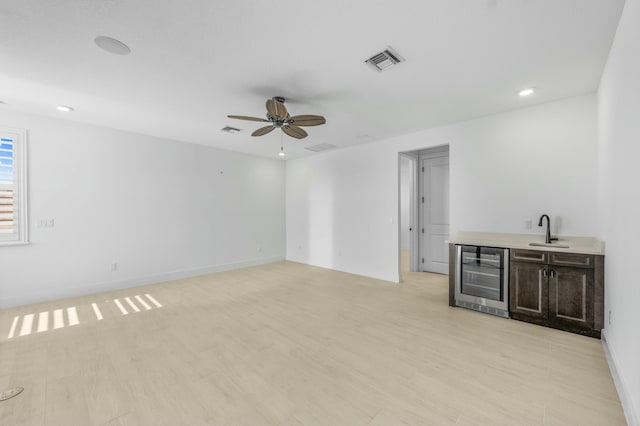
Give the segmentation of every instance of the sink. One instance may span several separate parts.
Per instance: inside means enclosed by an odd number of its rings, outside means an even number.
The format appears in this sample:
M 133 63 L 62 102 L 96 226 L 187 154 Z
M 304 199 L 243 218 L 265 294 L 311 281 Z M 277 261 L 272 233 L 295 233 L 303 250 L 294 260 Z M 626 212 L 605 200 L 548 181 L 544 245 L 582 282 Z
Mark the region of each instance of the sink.
M 530 246 L 549 247 L 554 248 L 570 248 L 570 246 L 568 245 L 556 243 L 552 242 L 553 243 L 533 242 L 529 243 Z

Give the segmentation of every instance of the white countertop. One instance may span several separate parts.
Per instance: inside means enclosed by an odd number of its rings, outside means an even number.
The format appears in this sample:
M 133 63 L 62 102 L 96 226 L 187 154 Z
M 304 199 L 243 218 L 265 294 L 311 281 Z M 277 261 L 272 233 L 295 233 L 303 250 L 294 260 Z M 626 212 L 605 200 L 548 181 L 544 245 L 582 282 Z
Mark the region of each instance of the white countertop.
M 604 242 L 594 237 L 574 236 L 553 236 L 559 239 L 553 243 L 570 246 L 567 248 L 562 248 L 550 246 L 530 246 L 529 242 L 544 243 L 545 238 L 544 234 L 520 234 L 479 232 L 461 231 L 453 238 L 449 240 L 450 243 L 472 245 L 509 248 L 573 253 L 600 255 L 605 255 L 605 246 Z

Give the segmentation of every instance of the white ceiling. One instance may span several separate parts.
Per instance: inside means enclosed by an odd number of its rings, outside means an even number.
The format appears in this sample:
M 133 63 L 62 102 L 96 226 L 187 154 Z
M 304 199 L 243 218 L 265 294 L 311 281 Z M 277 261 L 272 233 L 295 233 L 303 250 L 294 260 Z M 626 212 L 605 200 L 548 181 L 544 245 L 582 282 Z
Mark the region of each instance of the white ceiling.
M 283 136 L 288 158 L 315 154 L 302 147 L 323 143 L 346 147 L 497 112 L 589 92 L 596 90 L 623 5 L 624 0 L 327 0 L 311 2 L 296 0 L 2 0 L 0 7 L 0 92 L 1 108 L 61 118 L 265 156 L 275 157 L 281 143 L 279 130 L 258 138 L 249 136 L 261 123 L 228 119 L 227 114 L 265 116 L 265 100 L 273 96 L 285 96 L 290 114 L 321 114 L 327 118 L 327 125 L 307 128 L 309 136 L 301 141 Z M 407 61 L 380 74 L 364 64 L 363 60 L 391 45 Z M 120 39 L 133 50 L 129 56 L 112 55 L 101 50 L 92 42 L 100 34 Z M 516 91 L 532 85 L 540 89 L 530 98 L 517 98 Z M 219 131 L 228 124 L 244 130 L 234 135 Z M 59 113 L 53 106 L 63 104 L 76 108 L 72 113 Z

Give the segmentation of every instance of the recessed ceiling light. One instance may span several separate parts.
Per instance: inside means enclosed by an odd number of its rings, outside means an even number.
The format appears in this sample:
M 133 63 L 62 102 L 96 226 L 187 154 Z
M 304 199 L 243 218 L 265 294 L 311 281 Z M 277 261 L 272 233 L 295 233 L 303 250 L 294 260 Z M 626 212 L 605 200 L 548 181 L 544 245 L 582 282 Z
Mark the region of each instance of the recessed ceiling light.
M 127 45 L 120 41 L 116 39 L 110 37 L 104 36 L 97 36 L 94 40 L 95 44 L 99 47 L 107 52 L 118 55 L 127 55 L 132 51 Z
M 527 89 L 520 90 L 517 94 L 521 97 L 525 97 L 530 95 L 534 93 L 535 89 L 536 88 L 525 88 Z
M 60 105 L 55 108 L 58 110 L 64 112 L 69 112 L 74 111 L 74 108 L 73 108 L 69 106 Z

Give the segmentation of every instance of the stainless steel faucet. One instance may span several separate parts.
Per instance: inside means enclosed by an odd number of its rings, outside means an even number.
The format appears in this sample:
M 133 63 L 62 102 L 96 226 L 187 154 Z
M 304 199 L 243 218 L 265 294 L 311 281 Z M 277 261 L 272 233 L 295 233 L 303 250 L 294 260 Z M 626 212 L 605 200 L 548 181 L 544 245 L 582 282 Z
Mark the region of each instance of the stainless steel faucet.
M 546 218 L 547 220 L 546 236 L 545 241 L 546 244 L 550 244 L 551 242 L 550 223 L 550 219 L 548 215 L 544 214 L 540 217 L 538 225 L 540 227 L 544 226 L 543 225 L 543 219 Z

